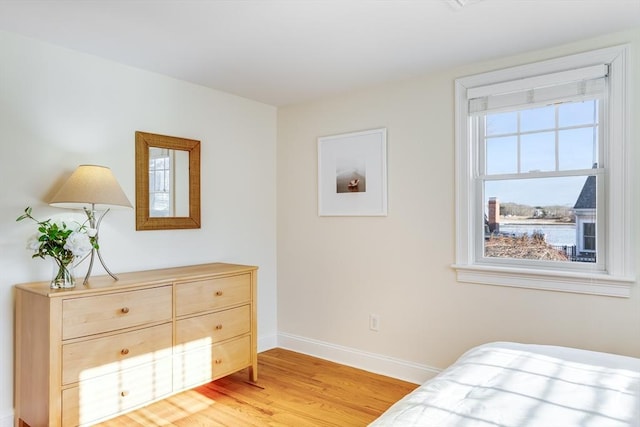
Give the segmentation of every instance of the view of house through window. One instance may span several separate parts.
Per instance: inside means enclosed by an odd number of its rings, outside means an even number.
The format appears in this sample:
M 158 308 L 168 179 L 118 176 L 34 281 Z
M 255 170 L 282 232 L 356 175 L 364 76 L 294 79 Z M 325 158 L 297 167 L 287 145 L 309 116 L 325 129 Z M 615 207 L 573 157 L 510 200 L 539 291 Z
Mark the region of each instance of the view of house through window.
M 484 257 L 539 260 L 565 262 L 596 262 L 598 249 L 596 230 L 597 207 L 596 202 L 599 155 L 599 99 L 562 102 L 512 111 L 478 114 L 473 119 L 479 153 L 479 179 L 482 185 L 484 220 Z

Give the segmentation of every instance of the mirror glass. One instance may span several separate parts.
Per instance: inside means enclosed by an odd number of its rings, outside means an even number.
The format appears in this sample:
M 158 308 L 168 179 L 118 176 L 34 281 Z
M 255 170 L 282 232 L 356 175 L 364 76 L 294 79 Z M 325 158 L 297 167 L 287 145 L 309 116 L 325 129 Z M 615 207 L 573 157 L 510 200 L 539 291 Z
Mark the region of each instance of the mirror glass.
M 157 147 L 149 147 L 149 217 L 184 217 L 189 216 L 189 152 L 182 150 L 174 150 Z
M 200 228 L 200 141 L 142 132 L 136 132 L 136 230 L 178 229 L 185 228 Z

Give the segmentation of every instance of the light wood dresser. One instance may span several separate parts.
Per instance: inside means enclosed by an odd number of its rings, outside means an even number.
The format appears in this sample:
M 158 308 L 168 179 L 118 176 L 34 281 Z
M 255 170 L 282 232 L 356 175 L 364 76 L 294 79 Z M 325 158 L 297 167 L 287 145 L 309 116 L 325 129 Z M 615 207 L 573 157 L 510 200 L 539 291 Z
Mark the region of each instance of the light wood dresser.
M 75 289 L 51 290 L 47 281 L 16 285 L 15 342 L 15 426 L 44 427 L 90 425 L 248 367 L 251 382 L 257 381 L 256 291 L 257 283 L 257 267 L 218 263 L 119 274 L 118 282 L 107 276 L 92 277 L 88 286 L 80 284 Z

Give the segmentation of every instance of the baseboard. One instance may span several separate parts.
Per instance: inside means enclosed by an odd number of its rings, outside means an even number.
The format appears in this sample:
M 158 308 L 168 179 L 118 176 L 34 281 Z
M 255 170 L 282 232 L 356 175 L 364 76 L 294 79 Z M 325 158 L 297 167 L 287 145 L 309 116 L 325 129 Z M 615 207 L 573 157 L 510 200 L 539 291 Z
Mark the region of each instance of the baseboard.
M 271 335 L 267 336 L 264 336 L 258 337 L 257 348 L 258 353 L 261 352 L 274 348 L 278 347 L 278 336 L 276 335 Z
M 278 347 L 317 357 L 372 372 L 417 384 L 421 384 L 441 372 L 436 368 L 382 355 L 366 352 L 360 350 L 311 339 L 285 333 L 279 333 L 277 343 Z
M 0 414 L 0 427 L 13 427 L 14 423 L 14 414 L 12 410 Z

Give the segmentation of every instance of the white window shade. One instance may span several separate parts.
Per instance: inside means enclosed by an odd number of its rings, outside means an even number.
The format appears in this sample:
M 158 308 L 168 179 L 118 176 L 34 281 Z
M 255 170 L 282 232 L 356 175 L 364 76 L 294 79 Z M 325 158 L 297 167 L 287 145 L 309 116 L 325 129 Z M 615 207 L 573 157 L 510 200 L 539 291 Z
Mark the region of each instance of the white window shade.
M 552 102 L 556 103 L 560 100 L 573 101 L 584 99 L 590 99 L 603 95 L 606 90 L 606 77 L 608 73 L 608 65 L 603 64 L 545 75 L 532 77 L 471 88 L 467 89 L 467 97 L 469 101 L 469 114 L 481 114 L 487 112 L 497 112 L 503 110 L 512 110 L 519 107 L 528 108 L 538 105 L 545 105 Z

